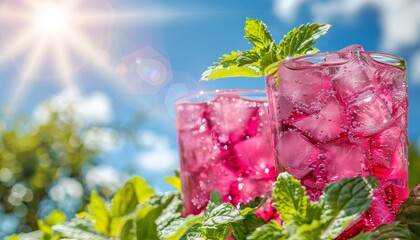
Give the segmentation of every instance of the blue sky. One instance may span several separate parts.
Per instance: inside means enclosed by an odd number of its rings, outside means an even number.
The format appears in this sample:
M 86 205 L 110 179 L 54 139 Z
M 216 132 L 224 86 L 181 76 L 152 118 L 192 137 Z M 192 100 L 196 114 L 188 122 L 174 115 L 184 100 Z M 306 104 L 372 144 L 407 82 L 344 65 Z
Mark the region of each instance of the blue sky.
M 178 165 L 175 128 L 173 112 L 175 97 L 203 90 L 249 88 L 265 89 L 264 79 L 244 78 L 224 79 L 212 82 L 199 82 L 200 74 L 223 54 L 233 50 L 244 50 L 251 47 L 243 37 L 243 30 L 246 17 L 257 18 L 266 23 L 274 38 L 278 40 L 292 28 L 308 22 L 317 21 L 334 25 L 328 35 L 319 40 L 317 47 L 324 51 L 334 51 L 354 43 L 362 44 L 368 50 L 386 52 L 404 57 L 408 63 L 409 95 L 409 134 L 412 144 L 416 144 L 420 134 L 420 127 L 415 124 L 420 115 L 420 16 L 420 1 L 416 0 L 340 0 L 336 1 L 294 0 L 225 1 L 221 0 L 203 1 L 167 1 L 113 0 L 79 1 L 77 5 L 78 11 L 73 12 L 74 18 L 95 13 L 113 13 L 113 20 L 103 19 L 81 29 L 96 51 L 81 53 L 69 47 L 68 53 L 71 63 L 69 83 L 63 84 L 62 77 L 56 70 L 53 50 L 48 49 L 38 71 L 33 71 L 25 78 L 25 64 L 39 39 L 34 38 L 20 54 L 1 54 L 13 45 L 12 36 L 34 22 L 22 23 L 3 16 L 8 9 L 29 8 L 16 0 L 6 0 L 0 3 L 0 25 L 4 31 L 0 39 L 0 78 L 2 82 L 0 104 L 5 120 L 10 114 L 23 113 L 43 118 L 39 105 L 49 98 L 59 108 L 65 108 L 70 103 L 76 104 L 81 119 L 90 123 L 127 128 L 134 128 L 127 123 L 141 112 L 148 116 L 140 128 L 136 128 L 143 142 L 143 148 L 137 149 L 132 144 L 115 140 L 111 131 L 101 134 L 102 144 L 106 149 L 102 162 L 120 170 L 129 170 L 133 173 L 142 175 L 157 188 L 167 190 L 160 178 L 171 173 Z M 26 78 L 26 88 L 17 93 L 16 84 Z M 69 45 L 70 39 L 59 39 L 63 46 Z M 13 104 L 14 112 L 4 112 Z M 14 95 L 18 95 L 18 101 L 12 101 Z M 160 159 L 159 165 L 151 159 Z

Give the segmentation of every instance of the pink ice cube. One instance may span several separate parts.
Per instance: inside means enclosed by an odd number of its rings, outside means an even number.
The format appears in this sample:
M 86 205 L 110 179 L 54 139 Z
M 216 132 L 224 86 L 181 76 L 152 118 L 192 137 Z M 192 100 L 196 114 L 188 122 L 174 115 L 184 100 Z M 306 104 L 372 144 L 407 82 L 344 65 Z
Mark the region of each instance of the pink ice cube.
M 230 186 L 230 196 L 232 204 L 237 205 L 240 203 L 247 203 L 252 200 L 256 197 L 262 197 L 266 194 L 272 190 L 274 179 L 268 179 L 264 181 L 255 179 L 247 178 L 238 178 L 237 180 L 232 182 Z
M 202 165 L 210 163 L 216 160 L 216 158 L 221 152 L 220 146 L 214 140 L 209 130 L 204 128 L 200 130 L 184 131 L 179 131 L 179 144 L 181 156 L 186 167 L 189 171 L 198 171 Z
M 281 64 L 279 68 L 278 90 L 284 97 L 286 100 L 290 99 L 295 104 L 297 108 L 306 112 L 312 112 L 314 105 L 322 101 L 330 90 L 329 80 L 326 75 L 322 71 L 322 69 L 311 66 L 297 70 L 292 70 Z M 289 107 L 287 106 L 284 114 L 287 114 Z M 280 108 L 283 106 L 277 106 Z
M 327 102 L 321 109 L 319 114 L 315 115 L 311 115 L 296 122 L 294 125 L 308 136 L 308 137 L 320 142 L 326 142 L 339 138 L 340 134 L 344 132 L 343 125 L 340 108 L 339 104 L 337 100 L 331 98 Z
M 274 165 L 274 161 L 273 150 L 272 145 L 268 136 L 256 136 L 245 140 L 241 141 L 234 146 L 234 150 L 237 161 L 240 163 L 242 169 L 250 171 L 248 177 L 255 179 L 276 179 L 276 173 Z
M 378 91 L 382 93 L 383 95 L 387 95 L 391 100 L 392 104 L 395 108 L 400 105 L 402 101 L 404 101 L 407 97 L 407 84 L 406 80 L 405 71 L 401 69 L 389 66 L 385 66 L 381 67 L 378 67 L 375 73 L 378 83 Z
M 374 199 L 369 210 L 367 215 L 369 220 L 368 221 L 373 224 L 373 227 L 388 223 L 394 221 L 395 215 L 396 214 L 392 212 L 392 208 L 386 203 L 380 193 L 380 190 L 376 190 L 373 195 Z
M 345 100 L 352 97 L 373 87 L 375 83 L 374 82 L 374 72 L 373 68 L 368 66 L 368 60 L 362 55 L 357 54 L 353 59 L 346 63 L 339 66 L 337 71 L 332 78 L 333 84 L 341 99 Z
M 207 108 L 207 103 L 183 103 L 185 104 L 180 104 L 176 106 L 176 110 L 177 112 L 176 117 L 177 117 L 176 121 L 176 125 L 177 129 L 182 130 L 190 131 L 191 130 L 196 130 L 201 128 L 205 128 L 207 125 L 207 121 L 205 117 L 205 113 Z
M 371 147 L 371 157 L 368 162 L 370 166 L 371 171 L 374 176 L 381 178 L 386 177 L 388 173 L 395 150 L 396 152 L 396 147 L 399 142 L 401 133 L 401 128 L 395 126 L 387 129 L 379 133 L 372 138 L 370 149 Z
M 351 123 L 351 127 L 354 132 L 361 135 L 365 136 L 369 136 L 379 132 L 386 128 L 391 121 L 391 113 L 389 109 L 387 104 L 374 93 L 370 91 L 366 91 L 355 99 L 353 102 L 349 103 L 348 115 L 350 119 Z
M 277 145 L 277 149 L 282 153 L 279 160 L 280 164 L 285 167 L 286 171 L 293 175 L 296 178 L 301 178 L 307 174 L 311 170 L 309 165 L 317 160 L 320 150 L 315 146 L 304 136 L 297 130 L 291 130 L 287 132 L 282 132 L 278 140 Z
M 328 181 L 336 181 L 341 179 L 345 177 L 353 177 L 364 174 L 363 171 L 364 171 L 367 158 L 367 152 L 365 148 L 364 144 L 355 144 L 346 139 L 340 139 L 333 142 L 327 144 L 323 146 L 325 153 L 325 168 L 327 175 Z
M 195 173 L 185 171 L 181 172 L 181 176 L 184 198 L 187 202 L 184 203 L 184 212 L 196 214 L 206 207 L 211 191 L 218 190 L 224 201 L 228 201 L 230 186 L 231 182 L 238 178 L 237 173 L 230 168 L 221 164 L 209 164 L 201 167 L 200 171 Z
M 234 94 L 232 95 L 223 94 L 216 97 L 213 101 L 209 102 L 207 119 L 212 130 L 215 134 L 218 142 L 223 143 L 236 142 L 246 136 L 247 127 L 250 119 L 263 102 L 259 103 L 254 101 L 247 101 Z

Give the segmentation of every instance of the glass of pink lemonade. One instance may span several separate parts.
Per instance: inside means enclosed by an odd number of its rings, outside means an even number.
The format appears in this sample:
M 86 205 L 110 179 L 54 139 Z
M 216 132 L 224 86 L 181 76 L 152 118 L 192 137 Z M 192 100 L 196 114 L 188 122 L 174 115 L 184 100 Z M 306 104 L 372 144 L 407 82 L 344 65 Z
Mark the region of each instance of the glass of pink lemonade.
M 292 58 L 281 61 L 276 72 L 266 77 L 271 127 L 274 139 L 276 164 L 278 172 L 287 171 L 302 182 L 312 200 L 317 200 L 327 184 L 346 177 L 363 176 L 376 176 L 379 182 L 379 187 L 374 193 L 374 199 L 370 209 L 360 219 L 356 219 L 338 239 L 345 239 L 355 235 L 363 230 L 368 231 L 377 226 L 393 221 L 402 201 L 408 196 L 407 153 L 408 144 L 407 137 L 407 87 L 405 63 L 403 59 L 387 54 L 364 51 L 361 46 L 353 45 L 338 52 L 323 53 Z
M 205 209 L 210 195 L 213 190 L 218 190 L 224 202 L 230 202 L 236 206 L 240 203 L 246 203 L 258 196 L 263 196 L 272 189 L 272 184 L 275 180 L 276 176 L 268 113 L 268 107 L 265 91 L 251 90 L 230 90 L 201 93 L 181 98 L 176 101 L 176 123 L 180 155 L 182 188 L 184 200 L 183 215 L 197 214 Z M 257 213 L 267 220 L 273 216 L 273 209 L 268 204 Z

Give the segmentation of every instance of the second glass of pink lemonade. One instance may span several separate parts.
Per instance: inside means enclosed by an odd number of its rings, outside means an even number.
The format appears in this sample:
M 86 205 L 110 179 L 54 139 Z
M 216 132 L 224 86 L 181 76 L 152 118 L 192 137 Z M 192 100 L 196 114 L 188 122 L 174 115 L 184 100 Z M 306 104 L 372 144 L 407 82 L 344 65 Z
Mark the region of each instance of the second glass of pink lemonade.
M 380 186 L 374 193 L 374 199 L 370 209 L 359 219 L 355 220 L 338 239 L 347 239 L 363 230 L 368 231 L 377 226 L 393 221 L 402 201 L 408 196 L 407 171 L 407 150 L 408 146 L 407 135 L 407 87 L 405 63 L 401 58 L 382 53 L 366 52 L 359 46 L 354 45 L 338 52 L 324 53 L 287 59 L 280 62 L 277 72 L 266 77 L 270 117 L 275 147 L 275 158 L 278 171 L 287 171 L 302 182 L 312 200 L 317 200 L 328 183 L 338 181 L 344 177 L 367 176 L 374 176 L 378 178 Z
M 178 99 L 176 103 L 176 123 L 179 149 L 180 153 L 182 190 L 184 200 L 183 215 L 197 214 L 205 209 L 212 191 L 217 190 L 220 194 L 224 202 L 230 202 L 235 206 L 263 196 L 272 189 L 272 183 L 276 180 L 276 175 L 268 114 L 268 107 L 265 91 L 251 90 L 227 90 L 212 92 L 200 93 Z M 263 208 L 256 213 L 267 221 L 275 216 L 275 212 L 268 201 Z

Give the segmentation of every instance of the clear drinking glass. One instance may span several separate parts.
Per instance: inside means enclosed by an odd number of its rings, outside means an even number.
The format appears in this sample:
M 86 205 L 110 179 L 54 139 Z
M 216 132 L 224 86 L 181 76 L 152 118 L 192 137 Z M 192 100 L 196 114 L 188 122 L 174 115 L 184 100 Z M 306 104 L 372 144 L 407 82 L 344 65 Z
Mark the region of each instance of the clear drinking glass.
M 277 72 L 266 77 L 270 117 L 275 149 L 276 168 L 280 172 L 286 170 L 301 181 L 312 200 L 317 200 L 325 186 L 331 182 L 337 181 L 345 177 L 364 176 L 376 176 L 381 186 L 374 192 L 374 200 L 369 211 L 352 223 L 346 231 L 339 238 L 346 239 L 364 230 L 368 231 L 381 224 L 393 221 L 402 201 L 408 196 L 407 131 L 407 87 L 405 63 L 403 59 L 388 54 L 363 51 L 362 47 L 352 45 L 338 52 L 323 53 L 286 59 L 279 63 Z
M 182 182 L 182 189 L 184 200 L 183 215 L 196 214 L 205 209 L 210 195 L 213 190 L 220 192 L 223 202 L 230 202 L 236 206 L 240 203 L 245 203 L 258 196 L 263 196 L 272 189 L 272 183 L 276 180 L 276 175 L 271 137 L 267 111 L 268 107 L 265 91 L 251 90 L 230 90 L 200 93 L 180 98 L 176 102 L 176 123 L 181 165 L 180 175 Z M 274 216 L 274 211 L 268 203 L 258 214 L 265 219 L 269 219 Z

